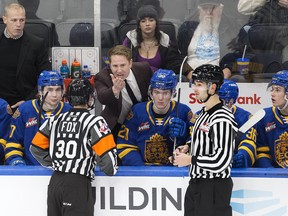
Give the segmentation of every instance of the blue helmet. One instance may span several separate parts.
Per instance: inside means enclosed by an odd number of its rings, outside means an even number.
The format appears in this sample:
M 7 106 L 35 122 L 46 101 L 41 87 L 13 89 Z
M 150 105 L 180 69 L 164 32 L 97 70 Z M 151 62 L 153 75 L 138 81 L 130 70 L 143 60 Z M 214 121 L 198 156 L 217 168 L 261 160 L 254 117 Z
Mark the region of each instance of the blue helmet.
M 266 88 L 268 88 L 273 85 L 277 85 L 281 86 L 285 88 L 286 94 L 288 94 L 288 70 L 283 70 L 281 71 L 280 71 L 273 75 L 272 79 L 268 85 L 268 87 Z
M 149 89 L 151 90 L 157 88 L 157 89 L 168 90 L 176 90 L 177 80 L 177 78 L 175 74 L 172 70 L 160 69 L 158 69 L 153 75 L 150 81 L 150 85 Z
M 235 104 L 239 94 L 239 89 L 236 83 L 237 82 L 231 81 L 233 80 L 224 79 L 224 81 L 220 88 L 218 92 L 220 99 L 224 100 L 226 102 L 224 103 L 229 103 L 230 100 L 233 99 Z
M 64 87 L 64 82 L 62 77 L 59 72 L 55 70 L 49 71 L 43 70 L 39 76 L 37 84 L 38 86 L 38 90 L 39 92 L 42 91 L 45 86 L 62 86 L 63 89 Z

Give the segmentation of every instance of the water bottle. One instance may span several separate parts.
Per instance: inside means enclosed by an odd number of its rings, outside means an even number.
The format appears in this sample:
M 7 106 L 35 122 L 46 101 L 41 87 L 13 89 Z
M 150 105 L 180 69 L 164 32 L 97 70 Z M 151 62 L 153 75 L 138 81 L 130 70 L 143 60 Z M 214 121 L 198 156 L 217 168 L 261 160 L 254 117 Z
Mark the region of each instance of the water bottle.
M 76 59 L 72 62 L 71 69 L 71 78 L 74 79 L 80 78 L 81 67 L 80 62 L 79 63 Z
M 68 65 L 67 67 L 67 62 L 64 58 L 64 60 L 62 60 L 62 66 L 60 68 L 60 73 L 63 78 L 63 79 L 68 78 L 69 78 L 70 72 Z
M 85 65 L 83 67 L 82 74 L 82 78 L 85 79 L 90 79 L 91 77 L 91 72 L 88 67 L 89 66 Z

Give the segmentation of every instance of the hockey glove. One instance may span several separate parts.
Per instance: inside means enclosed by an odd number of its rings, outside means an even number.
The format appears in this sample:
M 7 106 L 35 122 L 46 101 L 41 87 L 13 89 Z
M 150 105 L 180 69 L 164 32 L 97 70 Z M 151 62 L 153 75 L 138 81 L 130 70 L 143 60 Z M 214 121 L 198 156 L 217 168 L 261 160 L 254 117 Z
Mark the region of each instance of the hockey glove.
M 235 168 L 244 168 L 249 167 L 248 162 L 248 155 L 245 151 L 241 150 L 239 151 L 238 152 L 238 153 L 233 156 L 233 162 L 232 167 Z
M 14 158 L 10 163 L 11 166 L 26 166 L 26 162 L 21 158 Z
M 171 118 L 169 122 L 169 134 L 171 138 L 175 138 L 175 137 L 177 138 L 185 136 L 186 130 L 186 124 L 182 119 L 178 118 Z

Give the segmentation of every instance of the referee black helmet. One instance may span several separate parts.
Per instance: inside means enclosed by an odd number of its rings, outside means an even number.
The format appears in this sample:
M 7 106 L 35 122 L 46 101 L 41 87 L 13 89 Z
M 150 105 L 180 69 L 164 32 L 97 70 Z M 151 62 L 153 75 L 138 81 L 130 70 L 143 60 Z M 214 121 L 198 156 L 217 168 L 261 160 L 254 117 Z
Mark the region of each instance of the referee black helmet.
M 68 101 L 71 106 L 84 105 L 88 105 L 89 108 L 92 108 L 94 106 L 95 96 L 95 91 L 91 83 L 86 79 L 75 79 L 73 80 L 72 80 L 68 87 L 67 96 Z M 93 100 L 93 104 L 91 106 L 90 101 L 90 96 L 91 96 Z
M 216 91 L 218 91 L 223 83 L 224 81 L 224 75 L 222 70 L 219 66 L 210 64 L 203 64 L 195 69 L 192 74 L 192 83 L 199 80 L 199 81 L 203 81 L 207 83 L 214 83 L 218 86 L 217 87 Z

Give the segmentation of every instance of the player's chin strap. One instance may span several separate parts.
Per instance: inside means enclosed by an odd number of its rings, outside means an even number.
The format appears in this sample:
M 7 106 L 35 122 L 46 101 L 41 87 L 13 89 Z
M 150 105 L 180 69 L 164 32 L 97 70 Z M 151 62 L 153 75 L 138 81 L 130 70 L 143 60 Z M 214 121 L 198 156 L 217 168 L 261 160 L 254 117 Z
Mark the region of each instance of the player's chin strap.
M 207 89 L 208 87 L 207 92 L 208 97 L 207 98 L 203 100 L 204 99 L 201 99 L 199 100 L 203 103 L 205 103 L 211 98 L 209 97 L 213 96 L 216 92 L 213 94 L 209 94 L 209 90 L 212 85 L 212 84 L 210 81 L 207 85 Z
M 45 100 L 48 94 L 48 91 L 47 91 L 43 98 L 39 101 L 41 101 L 40 105 L 40 109 L 38 115 L 38 128 L 40 128 L 41 124 L 41 120 L 42 110 Z
M 288 96 L 286 93 L 285 98 L 286 102 L 283 108 L 277 107 L 280 111 L 281 111 L 285 110 L 288 106 Z

